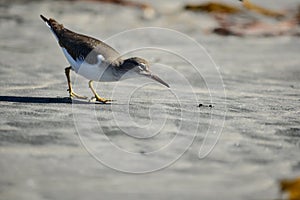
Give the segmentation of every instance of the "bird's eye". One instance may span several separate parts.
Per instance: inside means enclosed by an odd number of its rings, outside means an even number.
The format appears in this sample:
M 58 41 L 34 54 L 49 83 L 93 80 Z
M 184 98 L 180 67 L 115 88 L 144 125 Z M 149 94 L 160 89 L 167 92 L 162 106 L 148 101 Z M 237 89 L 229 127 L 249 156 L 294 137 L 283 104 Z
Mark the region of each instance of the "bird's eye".
M 146 70 L 146 65 L 144 63 L 140 63 L 139 65 L 139 69 L 142 70 Z

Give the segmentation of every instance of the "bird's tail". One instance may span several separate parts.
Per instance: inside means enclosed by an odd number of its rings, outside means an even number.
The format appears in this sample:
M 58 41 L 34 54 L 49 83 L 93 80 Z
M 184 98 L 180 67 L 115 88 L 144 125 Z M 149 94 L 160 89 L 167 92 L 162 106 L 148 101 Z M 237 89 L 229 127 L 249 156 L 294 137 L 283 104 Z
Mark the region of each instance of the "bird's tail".
M 56 37 L 58 39 L 60 35 L 60 34 L 64 29 L 63 25 L 58 23 L 56 20 L 52 19 L 53 18 L 48 19 L 42 15 L 39 16 L 42 18 L 42 19 L 47 25 L 51 30 Z

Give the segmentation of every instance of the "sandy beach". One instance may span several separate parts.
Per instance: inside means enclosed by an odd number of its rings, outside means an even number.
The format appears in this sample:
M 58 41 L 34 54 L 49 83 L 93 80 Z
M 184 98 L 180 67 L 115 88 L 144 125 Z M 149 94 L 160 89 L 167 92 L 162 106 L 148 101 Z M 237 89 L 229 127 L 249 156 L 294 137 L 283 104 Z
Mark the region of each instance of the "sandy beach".
M 300 80 L 299 37 L 288 36 L 268 37 L 224 37 L 208 33 L 207 30 L 217 25 L 214 18 L 206 14 L 183 11 L 183 5 L 188 1 L 145 1 L 153 6 L 157 13 L 149 15 L 140 9 L 104 3 L 85 1 L 0 1 L 0 109 L 0 200 L 23 199 L 27 200 L 72 199 L 204 199 L 208 200 L 223 199 L 239 200 L 276 199 L 280 198 L 278 180 L 300 176 Z M 139 56 L 149 60 L 152 70 L 170 85 L 169 89 L 147 78 L 129 79 L 119 82 L 95 83 L 95 87 L 101 96 L 117 100 L 109 105 L 68 98 L 67 85 L 64 69 L 68 63 L 49 29 L 40 18 L 40 14 L 54 18 L 72 30 L 101 39 L 120 52 L 124 57 Z M 92 98 L 87 80 L 72 72 L 71 76 L 76 92 Z M 299 2 L 295 0 L 287 2 L 277 0 L 271 8 L 295 8 Z M 266 6 L 274 1 L 268 0 L 260 4 Z M 239 6 L 239 2 L 224 1 Z

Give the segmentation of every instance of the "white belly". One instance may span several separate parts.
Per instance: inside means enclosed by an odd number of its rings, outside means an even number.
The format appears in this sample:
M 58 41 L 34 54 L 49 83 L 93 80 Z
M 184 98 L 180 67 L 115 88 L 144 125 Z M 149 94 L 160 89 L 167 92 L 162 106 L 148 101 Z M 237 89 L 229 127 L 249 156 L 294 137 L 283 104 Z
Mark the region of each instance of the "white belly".
M 76 73 L 84 77 L 89 80 L 99 81 L 104 72 L 105 71 L 100 69 L 103 69 L 99 66 L 95 64 L 96 65 L 91 65 L 85 62 L 84 62 L 79 66 L 78 70 L 75 70 Z
M 103 56 L 99 55 L 98 56 L 98 61 L 95 65 L 94 63 L 93 65 L 79 59 L 75 60 L 73 58 L 67 51 L 65 48 L 62 48 L 62 50 L 65 56 L 72 67 L 73 70 L 78 74 L 84 77 L 89 80 L 98 81 L 102 82 L 103 81 L 107 82 L 116 81 L 116 79 L 111 72 L 111 70 L 106 70 L 107 67 L 103 66 L 101 66 L 101 62 L 104 60 Z

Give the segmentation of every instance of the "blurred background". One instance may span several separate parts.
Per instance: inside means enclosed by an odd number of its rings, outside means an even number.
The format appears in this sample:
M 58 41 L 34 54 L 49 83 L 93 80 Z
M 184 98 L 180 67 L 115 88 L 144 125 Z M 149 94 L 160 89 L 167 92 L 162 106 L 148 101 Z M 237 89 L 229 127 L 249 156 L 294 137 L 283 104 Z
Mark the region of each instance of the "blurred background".
M 0 200 L 17 199 L 166 199 L 299 199 L 300 149 L 300 61 L 299 57 L 300 45 L 299 39 L 300 33 L 300 0 L 295 0 L 247 0 L 243 2 L 231 0 L 218 1 L 194 0 L 161 1 L 157 0 L 141 1 L 129 0 L 68 0 L 60 1 L 0 0 L 0 126 Z M 204 159 L 198 159 L 198 152 L 205 136 L 200 135 L 184 155 L 172 165 L 157 172 L 135 175 L 118 172 L 102 165 L 90 156 L 79 141 L 73 118 L 74 112 L 84 114 L 90 110 L 86 105 L 81 105 L 74 110 L 67 97 L 64 69 L 67 63 L 51 33 L 39 17 L 40 14 L 57 20 L 71 30 L 93 36 L 104 41 L 114 35 L 131 29 L 147 27 L 160 27 L 176 30 L 192 38 L 205 48 L 219 68 L 226 92 L 226 116 L 222 134 L 212 152 Z M 215 102 L 211 102 L 208 91 L 202 79 L 193 78 L 194 72 L 187 63 L 177 61 L 158 53 L 151 55 L 144 54 L 152 62 L 161 62 L 178 70 L 183 70 L 194 88 L 199 101 L 188 101 L 192 94 L 184 93 L 184 87 L 180 90 L 188 98 L 182 107 L 185 111 L 196 113 L 201 120 L 200 132 L 208 129 L 212 115 L 222 122 L 223 109 Z M 109 106 L 101 106 L 98 111 L 100 124 L 104 127 L 111 139 L 132 147 L 142 154 L 147 150 L 147 143 L 129 142 L 111 122 Z M 122 41 L 108 43 L 118 50 L 131 49 L 146 41 L 156 41 L 155 38 L 133 36 Z M 161 101 L 152 104 L 167 106 L 167 117 L 176 119 L 179 115 L 173 110 L 178 105 Z M 174 49 L 187 50 L 195 57 L 199 56 L 199 52 L 186 49 L 184 45 L 173 41 L 163 41 Z M 136 106 L 134 114 L 148 117 L 148 108 Z M 177 122 L 173 121 L 167 131 L 163 141 L 170 139 Z M 108 96 L 112 86 L 106 83 L 100 86 L 103 96 Z M 164 98 L 164 93 L 154 92 L 156 98 Z M 144 165 L 127 159 L 128 165 Z M 189 136 L 190 130 L 185 130 L 181 133 L 184 137 Z M 183 119 L 191 124 L 196 123 L 195 119 Z M 163 72 L 159 73 L 169 81 L 168 74 Z M 207 58 L 202 61 L 205 66 L 209 62 Z M 114 105 L 118 109 L 122 109 L 122 105 Z M 102 146 L 94 143 L 101 150 Z M 119 98 L 125 95 L 120 92 Z M 139 98 L 146 94 L 145 90 Z M 154 143 L 162 142 L 154 139 Z M 163 156 L 157 160 L 165 160 Z M 161 119 L 158 112 L 157 119 Z M 212 109 L 207 106 L 214 105 Z

